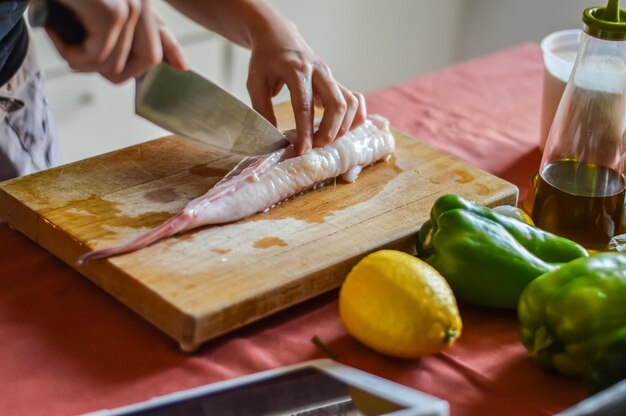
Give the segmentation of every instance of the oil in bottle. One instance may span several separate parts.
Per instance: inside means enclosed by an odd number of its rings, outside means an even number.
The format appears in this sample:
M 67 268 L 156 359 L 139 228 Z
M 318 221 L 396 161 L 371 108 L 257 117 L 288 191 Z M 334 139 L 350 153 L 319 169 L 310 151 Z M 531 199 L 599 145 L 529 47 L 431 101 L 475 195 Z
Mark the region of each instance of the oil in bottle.
M 574 240 L 588 249 L 599 250 L 605 249 L 611 238 L 617 233 L 621 223 L 624 209 L 624 177 L 614 170 L 593 164 L 570 160 L 566 160 L 546 165 L 538 176 L 535 187 L 532 217 L 536 226 L 558 235 Z

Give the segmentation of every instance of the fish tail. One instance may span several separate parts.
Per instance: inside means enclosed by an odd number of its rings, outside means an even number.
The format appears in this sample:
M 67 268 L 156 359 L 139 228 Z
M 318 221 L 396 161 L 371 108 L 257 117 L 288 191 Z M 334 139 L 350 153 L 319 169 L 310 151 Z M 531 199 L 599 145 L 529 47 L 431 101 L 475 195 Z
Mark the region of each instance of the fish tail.
M 92 251 L 81 255 L 77 261 L 78 265 L 82 265 L 90 261 L 130 252 L 150 245 L 162 239 L 176 234 L 189 228 L 192 218 L 192 214 L 185 209 L 170 218 L 155 228 L 127 242 L 119 244 L 103 249 Z

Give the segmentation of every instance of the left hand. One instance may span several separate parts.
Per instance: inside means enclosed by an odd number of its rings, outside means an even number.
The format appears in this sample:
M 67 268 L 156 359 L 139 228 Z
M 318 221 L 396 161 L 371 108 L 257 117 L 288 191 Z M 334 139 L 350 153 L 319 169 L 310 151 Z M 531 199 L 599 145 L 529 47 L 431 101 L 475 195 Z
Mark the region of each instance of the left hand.
M 365 99 L 362 94 L 350 91 L 335 80 L 329 68 L 313 51 L 300 36 L 293 26 L 278 26 L 272 31 L 268 31 L 253 41 L 247 86 L 251 99 L 253 108 L 275 125 L 276 121 L 271 98 L 279 93 L 285 84 L 289 89 L 296 123 L 297 140 L 294 144 L 297 154 L 304 154 L 313 147 L 322 147 L 342 136 L 350 129 L 363 123 L 366 117 Z M 314 133 L 314 103 L 325 110 L 318 129 Z

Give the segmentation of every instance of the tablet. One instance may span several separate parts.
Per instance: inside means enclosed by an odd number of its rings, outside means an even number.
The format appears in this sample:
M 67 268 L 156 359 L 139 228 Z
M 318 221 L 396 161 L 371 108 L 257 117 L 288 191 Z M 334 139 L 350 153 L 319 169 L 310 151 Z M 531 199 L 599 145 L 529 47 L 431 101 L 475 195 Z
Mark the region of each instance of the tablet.
M 118 408 L 97 411 L 87 416 L 138 416 L 271 415 L 289 415 L 312 416 L 340 415 L 447 416 L 450 409 L 446 401 L 328 359 L 312 361 L 232 379 L 154 398 L 147 401 Z
M 626 415 L 626 379 L 582 401 L 576 405 L 554 416 L 622 416 Z

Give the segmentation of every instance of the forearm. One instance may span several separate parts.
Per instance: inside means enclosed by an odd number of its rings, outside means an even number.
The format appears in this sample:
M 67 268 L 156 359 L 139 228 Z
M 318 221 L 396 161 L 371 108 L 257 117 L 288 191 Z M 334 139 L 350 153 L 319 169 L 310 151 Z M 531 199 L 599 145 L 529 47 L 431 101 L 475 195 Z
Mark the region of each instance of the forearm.
M 208 29 L 213 31 L 233 42 L 247 48 L 253 48 L 256 40 L 268 35 L 274 35 L 279 36 L 291 33 L 297 33 L 295 26 L 283 17 L 276 10 L 263 0 L 167 0 L 171 5 L 190 18 Z

